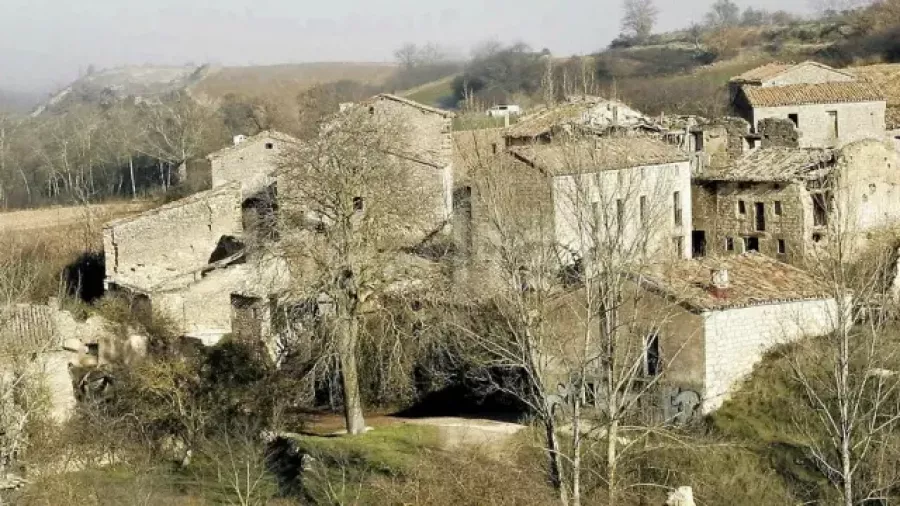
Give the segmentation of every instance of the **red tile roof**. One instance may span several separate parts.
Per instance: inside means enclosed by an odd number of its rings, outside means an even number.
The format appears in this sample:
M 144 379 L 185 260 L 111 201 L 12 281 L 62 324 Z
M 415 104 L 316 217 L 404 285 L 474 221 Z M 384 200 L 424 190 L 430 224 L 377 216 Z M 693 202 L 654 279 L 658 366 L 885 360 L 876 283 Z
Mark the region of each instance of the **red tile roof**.
M 884 96 L 880 89 L 871 83 L 863 82 L 831 82 L 827 83 L 762 87 L 756 86 L 742 86 L 742 91 L 753 107 L 772 107 L 796 105 L 866 102 L 885 101 Z

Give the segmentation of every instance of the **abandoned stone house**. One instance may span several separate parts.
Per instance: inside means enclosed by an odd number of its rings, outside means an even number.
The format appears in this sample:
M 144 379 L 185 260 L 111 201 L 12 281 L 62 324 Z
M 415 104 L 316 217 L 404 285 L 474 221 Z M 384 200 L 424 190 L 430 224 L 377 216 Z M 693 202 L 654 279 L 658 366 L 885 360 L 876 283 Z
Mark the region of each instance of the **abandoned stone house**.
M 290 278 L 287 266 L 277 253 L 277 235 L 259 236 L 260 215 L 277 209 L 279 179 L 277 171 L 285 145 L 299 141 L 278 132 L 264 132 L 253 137 L 236 139 L 235 145 L 208 156 L 213 188 L 129 218 L 109 222 L 104 228 L 104 244 L 106 259 L 106 283 L 109 290 L 127 293 L 136 301 L 166 314 L 185 335 L 213 344 L 232 331 L 232 294 L 250 294 L 264 299 L 285 289 Z M 380 95 L 361 104 L 372 114 L 384 114 L 397 119 L 410 134 L 410 149 L 403 153 L 422 191 L 423 212 L 432 216 L 435 229 L 445 227 L 451 215 L 453 184 L 450 133 L 453 114 L 392 95 Z M 270 242 L 269 247 L 250 252 L 245 245 L 260 238 Z
M 825 334 L 834 328 L 836 304 L 824 287 L 805 271 L 753 252 L 721 259 L 681 259 L 649 265 L 631 275 L 630 282 L 621 285 L 623 302 L 616 314 L 621 359 L 636 371 L 635 388 L 642 388 L 651 381 L 656 381 L 657 405 L 666 420 L 688 421 L 693 415 L 706 414 L 718 409 L 728 396 L 774 346 Z M 547 326 L 553 334 L 544 352 L 561 363 L 578 359 L 586 329 L 588 304 L 581 287 L 552 298 Z M 589 368 L 589 382 L 602 384 L 605 380 L 602 370 Z M 568 381 L 561 371 L 560 382 Z
M 900 206 L 896 203 L 900 192 L 900 176 L 896 151 L 884 141 L 866 140 L 846 145 L 841 149 L 767 147 L 757 149 L 720 168 L 712 168 L 694 176 L 693 195 L 693 256 L 735 255 L 748 251 L 756 251 L 799 266 L 816 244 L 827 240 L 834 231 L 835 213 L 842 217 L 840 233 L 856 234 L 860 239 L 868 232 L 894 224 L 900 219 Z
M 766 256 L 751 252 L 722 259 L 703 258 L 669 263 L 642 276 L 641 286 L 662 298 L 647 298 L 646 318 L 658 322 L 663 307 L 666 315 L 656 334 L 646 336 L 647 358 L 656 361 L 648 369 L 658 372 L 666 369 L 666 382 L 677 387 L 698 392 L 702 401 L 702 413 L 708 413 L 720 407 L 731 392 L 773 346 L 807 337 L 824 335 L 834 329 L 837 304 L 822 285 L 806 272 Z M 674 301 L 679 309 L 671 310 Z
M 519 231 L 530 243 L 552 245 L 564 252 L 562 262 L 572 263 L 587 257 L 597 240 L 621 252 L 687 258 L 691 251 L 691 198 L 690 161 L 685 153 L 659 140 L 645 137 L 605 137 L 574 143 L 559 143 L 510 148 L 507 152 L 497 154 L 491 170 L 473 179 L 466 237 L 463 250 L 471 252 L 467 268 L 481 281 L 495 271 L 495 254 L 498 240 L 497 213 L 507 215 L 523 229 Z M 489 287 L 491 283 L 482 283 L 482 288 Z
M 749 71 L 731 79 L 729 84 L 732 107 L 736 115 L 746 119 L 755 131 L 762 120 L 769 118 L 790 119 L 800 132 L 799 145 L 805 148 L 825 148 L 840 147 L 848 143 L 864 139 L 883 139 L 885 135 L 885 118 L 886 102 L 883 92 L 875 84 L 859 78 L 850 71 L 835 69 L 812 61 L 795 65 L 783 64 L 770 64 Z
M 454 184 L 452 126 L 454 113 L 422 104 L 405 98 L 390 94 L 380 94 L 360 104 L 368 108 L 369 114 L 380 115 L 403 126 L 409 145 L 402 155 L 410 164 L 412 177 L 416 186 L 420 188 L 424 212 L 431 214 L 436 228 L 447 226 L 452 215 Z

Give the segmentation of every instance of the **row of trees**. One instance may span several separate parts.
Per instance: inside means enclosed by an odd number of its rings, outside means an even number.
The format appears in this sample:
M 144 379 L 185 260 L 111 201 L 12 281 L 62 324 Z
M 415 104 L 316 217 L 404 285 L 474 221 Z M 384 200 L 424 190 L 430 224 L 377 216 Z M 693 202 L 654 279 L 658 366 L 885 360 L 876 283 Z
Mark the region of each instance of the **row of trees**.
M 0 117 L 0 205 L 7 208 L 39 205 L 49 202 L 84 202 L 112 196 L 136 196 L 141 192 L 160 187 L 166 189 L 176 181 L 178 167 L 225 145 L 227 137 L 221 115 L 184 95 L 176 95 L 163 102 L 155 104 L 119 103 L 105 109 L 85 105 L 69 110 L 65 114 L 34 118 Z

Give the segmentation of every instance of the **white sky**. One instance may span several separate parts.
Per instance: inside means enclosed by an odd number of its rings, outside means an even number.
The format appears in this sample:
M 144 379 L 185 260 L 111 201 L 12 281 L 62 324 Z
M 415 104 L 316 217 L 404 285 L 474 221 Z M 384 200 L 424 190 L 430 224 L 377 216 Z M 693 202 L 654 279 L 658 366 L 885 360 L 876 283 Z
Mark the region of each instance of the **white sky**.
M 547 47 L 557 55 L 580 54 L 603 48 L 618 34 L 622 0 L 254 0 L 75 0 L 0 0 L 0 88 L 22 91 L 47 91 L 64 86 L 91 63 L 100 69 L 126 64 L 175 64 L 212 62 L 228 65 L 266 64 L 320 61 L 391 61 L 393 50 L 404 42 L 439 42 L 465 54 L 473 44 L 490 38 L 508 42 L 522 40 L 537 49 Z M 663 31 L 686 26 L 693 21 L 700 21 L 714 0 L 656 0 L 660 11 L 658 30 Z M 809 0 L 736 0 L 739 5 L 806 13 Z

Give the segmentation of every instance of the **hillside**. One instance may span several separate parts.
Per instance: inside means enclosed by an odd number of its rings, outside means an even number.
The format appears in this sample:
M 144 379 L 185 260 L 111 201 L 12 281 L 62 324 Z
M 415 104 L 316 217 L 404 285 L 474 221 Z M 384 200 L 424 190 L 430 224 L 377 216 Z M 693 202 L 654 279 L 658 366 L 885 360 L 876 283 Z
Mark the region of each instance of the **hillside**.
M 36 116 L 49 112 L 64 111 L 77 104 L 103 104 L 130 98 L 151 101 L 172 92 L 186 91 L 206 102 L 214 102 L 231 93 L 252 97 L 275 94 L 293 96 L 317 84 L 347 80 L 373 85 L 382 85 L 396 72 L 396 65 L 381 63 L 305 63 L 283 65 L 238 67 L 192 66 L 171 67 L 165 66 L 131 66 L 105 70 L 93 73 L 77 80 L 53 96 L 50 100 L 36 108 L 32 115 Z
M 40 101 L 43 97 L 38 94 L 5 90 L 0 89 L 0 113 L 26 113 L 32 110 Z

